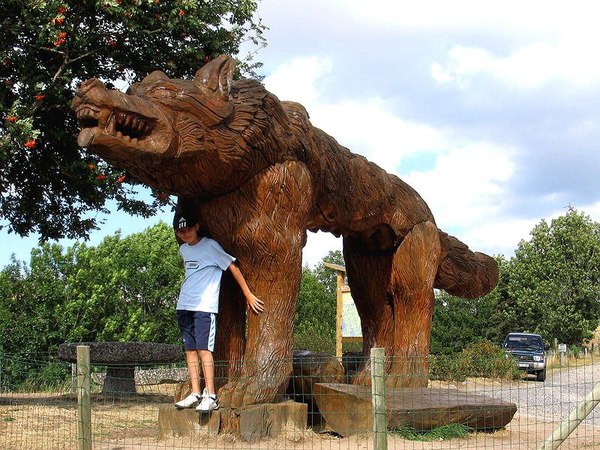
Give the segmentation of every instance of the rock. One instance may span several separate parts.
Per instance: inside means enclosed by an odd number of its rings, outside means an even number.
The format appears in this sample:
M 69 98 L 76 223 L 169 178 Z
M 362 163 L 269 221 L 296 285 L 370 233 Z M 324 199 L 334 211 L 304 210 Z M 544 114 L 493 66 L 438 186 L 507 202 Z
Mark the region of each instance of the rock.
M 160 343 L 140 342 L 85 342 L 81 343 L 64 343 L 59 345 L 58 350 L 58 354 L 61 359 L 73 362 L 77 362 L 77 346 L 89 346 L 90 350 L 90 362 L 100 364 L 137 365 L 157 363 L 169 363 L 181 361 L 183 356 L 182 347 L 178 345 Z
M 477 430 L 492 430 L 504 427 L 511 421 L 517 409 L 514 403 L 505 402 L 488 396 L 470 394 L 453 389 L 425 388 L 386 388 L 386 404 L 388 429 L 392 429 L 407 426 L 420 430 L 428 430 L 444 425 L 459 423 Z M 371 388 L 357 385 L 320 383 L 315 385 L 314 392 L 319 409 L 328 425 L 342 436 L 373 431 Z

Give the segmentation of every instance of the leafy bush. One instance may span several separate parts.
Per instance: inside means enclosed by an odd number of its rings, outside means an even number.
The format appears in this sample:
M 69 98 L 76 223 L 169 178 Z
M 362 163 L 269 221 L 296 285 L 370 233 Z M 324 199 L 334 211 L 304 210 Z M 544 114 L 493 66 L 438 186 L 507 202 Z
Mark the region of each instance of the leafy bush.
M 509 379 L 519 379 L 520 373 L 513 358 L 507 358 L 505 352 L 498 346 L 488 341 L 482 341 L 470 345 L 460 353 L 455 355 L 440 355 L 432 357 L 430 367 L 430 376 L 432 379 L 443 380 L 464 381 L 469 377 L 479 377 Z
M 317 352 L 323 352 L 328 354 L 335 355 L 336 348 L 335 335 L 335 330 L 327 325 L 319 324 L 314 324 L 297 328 L 294 334 L 294 349 L 307 350 Z

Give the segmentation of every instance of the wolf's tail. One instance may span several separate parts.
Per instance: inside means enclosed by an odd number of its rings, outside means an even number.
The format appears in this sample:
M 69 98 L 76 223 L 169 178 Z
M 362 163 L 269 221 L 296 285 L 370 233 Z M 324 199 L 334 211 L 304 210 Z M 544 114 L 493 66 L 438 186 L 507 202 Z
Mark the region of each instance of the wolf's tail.
M 498 282 L 499 274 L 499 269 L 495 259 L 483 253 L 473 252 L 463 243 L 456 238 L 440 230 L 440 239 L 442 250 L 441 261 L 436 276 L 434 287 L 445 290 L 449 294 L 465 298 L 476 298 L 484 295 L 492 291 Z

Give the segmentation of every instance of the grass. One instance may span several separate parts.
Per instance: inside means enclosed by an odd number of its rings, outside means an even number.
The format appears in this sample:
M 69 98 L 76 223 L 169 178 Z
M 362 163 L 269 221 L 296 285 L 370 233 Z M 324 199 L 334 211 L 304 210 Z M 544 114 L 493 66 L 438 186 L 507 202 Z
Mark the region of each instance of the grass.
M 411 427 L 405 426 L 392 430 L 392 434 L 398 434 L 403 438 L 408 440 L 428 442 L 433 441 L 441 441 L 458 438 L 467 438 L 473 431 L 473 429 L 462 424 L 455 423 L 434 428 L 430 430 L 419 430 Z

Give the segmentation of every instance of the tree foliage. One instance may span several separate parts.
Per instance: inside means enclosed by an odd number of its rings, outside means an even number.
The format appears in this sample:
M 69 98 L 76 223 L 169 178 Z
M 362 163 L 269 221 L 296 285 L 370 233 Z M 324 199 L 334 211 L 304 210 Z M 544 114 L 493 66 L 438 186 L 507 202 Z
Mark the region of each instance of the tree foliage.
M 510 267 L 509 294 L 514 300 L 514 322 L 517 329 L 539 333 L 547 339 L 556 338 L 561 342 L 569 344 L 581 344 L 583 340 L 589 338 L 598 325 L 600 293 L 600 224 L 574 209 L 570 209 L 567 214 L 552 220 L 550 224 L 543 220 L 531 230 L 531 241 L 522 241 L 516 251 Z
M 63 342 L 100 341 L 127 341 L 178 342 L 179 334 L 174 313 L 179 287 L 183 273 L 172 229 L 163 222 L 140 233 L 121 238 L 118 233 L 107 238 L 96 247 L 87 247 L 81 243 L 65 249 L 55 244 L 43 244 L 32 252 L 30 266 L 14 261 L 0 272 L 0 352 L 27 354 L 56 351 L 58 345 Z
M 210 0 L 199 2 L 191 0 L 1 0 L 0 18 L 3 40 L 0 59 L 0 217 L 11 231 L 23 235 L 38 231 L 42 238 L 84 237 L 97 225 L 91 211 L 106 211 L 107 200 L 115 200 L 119 208 L 145 216 L 152 214 L 169 199 L 165 194 L 156 191 L 154 201 L 149 203 L 140 200 L 135 188 L 137 181 L 127 174 L 114 169 L 76 145 L 78 127 L 70 106 L 78 83 L 95 76 L 111 87 L 118 80 L 137 82 L 150 72 L 159 69 L 172 77 L 190 77 L 207 61 L 220 54 L 237 54 L 243 41 L 250 40 L 261 46 L 263 26 L 254 16 L 257 5 L 255 0 Z M 243 70 L 252 73 L 254 67 L 249 57 L 242 65 Z
M 600 224 L 571 208 L 565 215 L 552 220 L 549 225 L 544 219 L 532 229 L 530 241 L 520 241 L 514 257 L 507 261 L 501 257 L 496 257 L 500 270 L 500 279 L 497 287 L 489 294 L 479 299 L 471 300 L 456 298 L 443 293 L 437 296 L 433 322 L 432 339 L 432 352 L 437 353 L 449 353 L 458 351 L 466 345 L 484 340 L 500 343 L 508 332 L 534 332 L 542 335 L 547 342 L 552 342 L 555 338 L 570 345 L 581 345 L 592 336 L 598 325 L 600 316 Z
M 431 339 L 431 352 L 439 355 L 459 353 L 470 345 L 486 341 L 500 344 L 510 326 L 506 324 L 512 322 L 512 317 L 506 317 L 503 307 L 505 301 L 508 272 L 508 264 L 503 256 L 496 256 L 500 271 L 499 283 L 494 290 L 485 296 L 474 299 L 466 299 L 453 296 L 442 291 L 436 293 Z
M 305 350 L 320 351 L 335 353 L 337 293 L 337 283 L 335 271 L 325 266 L 326 262 L 343 265 L 343 258 L 340 251 L 330 251 L 313 270 L 307 267 L 303 268 L 295 318 L 295 347 Z

